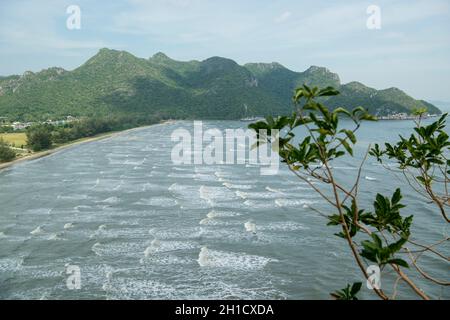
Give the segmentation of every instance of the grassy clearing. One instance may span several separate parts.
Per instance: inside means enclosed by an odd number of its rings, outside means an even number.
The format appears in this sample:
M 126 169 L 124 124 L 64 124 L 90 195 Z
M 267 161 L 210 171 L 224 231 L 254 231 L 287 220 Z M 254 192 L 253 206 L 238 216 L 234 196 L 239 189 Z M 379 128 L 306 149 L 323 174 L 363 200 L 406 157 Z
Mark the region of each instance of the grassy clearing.
M 19 148 L 23 145 L 25 147 L 27 143 L 26 133 L 7 133 L 5 134 L 0 134 L 0 138 L 3 138 L 3 140 L 15 147 Z

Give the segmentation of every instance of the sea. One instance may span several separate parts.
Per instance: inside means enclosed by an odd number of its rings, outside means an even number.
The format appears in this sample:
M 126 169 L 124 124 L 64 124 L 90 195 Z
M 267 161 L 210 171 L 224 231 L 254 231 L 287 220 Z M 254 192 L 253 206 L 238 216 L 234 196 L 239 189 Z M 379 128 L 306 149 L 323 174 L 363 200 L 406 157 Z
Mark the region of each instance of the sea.
M 0 299 L 330 299 L 330 293 L 354 282 L 363 282 L 359 298 L 376 299 L 374 292 L 367 286 L 346 242 L 333 234 L 340 231 L 337 227 L 327 226 L 326 215 L 335 214 L 333 208 L 306 182 L 299 179 L 280 162 L 277 174 L 262 175 L 260 165 L 252 163 L 234 164 L 186 164 L 174 163 L 171 156 L 175 144 L 171 136 L 178 128 L 193 132 L 193 121 L 178 121 L 127 131 L 106 139 L 77 145 L 42 158 L 17 164 L 0 172 Z M 448 235 L 448 228 L 435 206 L 411 189 L 393 163 L 388 163 L 392 170 L 387 170 L 369 155 L 362 168 L 359 191 L 360 207 L 373 212 L 373 202 L 377 193 L 390 197 L 397 187 L 401 187 L 407 207 L 401 210 L 404 216 L 414 215 L 412 238 L 426 244 L 433 244 Z M 399 135 L 409 136 L 415 124 L 411 121 L 381 121 L 364 123 L 358 131 L 354 157 L 347 156 L 331 164 L 337 180 L 343 185 L 351 186 L 357 177 L 360 164 L 370 144 L 397 141 Z M 449 281 L 449 264 L 425 253 L 417 263 L 433 277 Z M 407 272 L 430 297 L 436 299 L 450 299 L 450 289 L 419 277 L 412 266 Z M 249 123 L 241 121 L 204 121 L 203 129 L 245 129 Z M 381 274 L 381 288 L 392 295 L 397 278 L 393 271 L 386 268 Z M 400 280 L 396 290 L 398 299 L 414 299 L 418 297 Z M 450 254 L 448 241 L 435 248 L 447 256 Z M 328 192 L 328 186 L 310 180 L 316 186 Z M 344 126 L 351 127 L 351 122 L 344 122 Z

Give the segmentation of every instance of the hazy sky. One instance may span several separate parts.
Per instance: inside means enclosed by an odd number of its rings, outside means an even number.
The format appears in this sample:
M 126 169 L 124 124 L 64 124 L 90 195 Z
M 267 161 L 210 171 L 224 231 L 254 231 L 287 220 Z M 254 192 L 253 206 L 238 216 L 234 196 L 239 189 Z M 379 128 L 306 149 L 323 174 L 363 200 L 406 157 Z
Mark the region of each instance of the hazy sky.
M 0 75 L 20 74 L 27 70 L 37 71 L 52 66 L 59 66 L 69 69 L 76 68 L 101 48 L 105 47 L 128 51 L 140 57 L 148 57 L 159 51 L 179 60 L 205 59 L 211 56 L 221 56 L 231 58 L 242 64 L 248 62 L 279 62 L 292 70 L 303 71 L 311 65 L 324 66 L 339 74 L 343 82 L 356 80 L 378 89 L 396 86 L 417 98 L 450 101 L 450 0 L 331 1 L 275 0 L 119 0 L 112 1 L 64 0 L 0 0 Z M 81 10 L 81 30 L 70 30 L 65 26 L 68 15 L 65 11 L 69 5 L 78 5 Z M 381 9 L 381 30 L 371 30 L 366 27 L 368 5 L 378 5 Z

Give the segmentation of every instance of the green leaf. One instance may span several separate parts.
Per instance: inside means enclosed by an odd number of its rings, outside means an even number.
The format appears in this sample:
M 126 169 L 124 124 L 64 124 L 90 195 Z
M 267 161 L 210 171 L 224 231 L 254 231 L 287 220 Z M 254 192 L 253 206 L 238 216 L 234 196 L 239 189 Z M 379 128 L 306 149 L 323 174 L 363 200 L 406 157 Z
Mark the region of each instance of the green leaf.
M 332 96 L 339 95 L 340 93 L 339 91 L 330 86 L 328 87 L 323 89 L 318 92 L 317 96 Z
M 353 151 L 349 144 L 348 143 L 345 139 L 340 139 L 339 137 L 338 141 L 339 140 L 348 153 L 352 156 L 353 156 Z
M 406 267 L 404 268 L 409 268 L 409 266 L 407 262 L 402 259 L 398 258 L 394 258 L 396 259 L 391 259 L 387 261 L 387 262 L 391 264 L 395 264 L 399 266 Z
M 362 286 L 362 283 L 361 282 L 357 282 L 352 285 L 351 290 L 350 292 L 352 296 L 355 296 L 360 290 Z
M 391 200 L 392 204 L 396 204 L 400 201 L 402 197 L 400 188 L 397 188 L 393 195 Z
M 375 233 L 372 233 L 371 236 L 374 241 L 375 244 L 377 248 L 382 248 L 382 241 L 380 237 Z
M 337 113 L 342 113 L 350 117 L 352 117 L 351 113 L 346 109 L 341 107 L 339 107 L 335 109 L 334 112 Z
M 343 131 L 353 144 L 355 144 L 357 140 L 356 141 L 356 137 L 354 133 L 350 130 L 348 130 L 344 129 Z
M 340 290 L 334 291 L 336 292 L 331 293 L 331 296 L 337 300 L 357 300 L 359 299 L 355 296 L 360 290 L 362 286 L 362 282 L 357 282 L 350 286 L 350 284 L 349 284 L 344 288 Z

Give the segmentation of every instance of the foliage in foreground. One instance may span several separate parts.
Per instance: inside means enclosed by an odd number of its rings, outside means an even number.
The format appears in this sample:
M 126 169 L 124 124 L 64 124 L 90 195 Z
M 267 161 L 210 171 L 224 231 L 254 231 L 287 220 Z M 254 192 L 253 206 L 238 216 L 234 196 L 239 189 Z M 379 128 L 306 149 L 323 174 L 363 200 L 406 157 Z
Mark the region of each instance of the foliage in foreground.
M 392 195 L 376 194 L 372 208 L 368 208 L 359 199 L 361 170 L 369 154 L 383 164 L 386 158 L 397 163 L 399 171 L 413 188 L 430 202 L 436 205 L 446 224 L 449 222 L 445 209 L 450 205 L 447 188 L 450 161 L 445 157 L 449 148 L 448 136 L 444 131 L 446 114 L 429 126 L 422 126 L 421 113 L 418 114 L 415 131 L 409 138 L 400 137 L 400 141 L 393 145 L 386 143 L 384 150 L 377 145 L 367 151 L 352 185 L 348 186 L 341 183 L 336 177 L 331 162 L 344 156 L 353 157 L 353 149 L 357 141 L 356 133 L 364 120 L 370 121 L 377 120 L 361 107 L 350 110 L 339 108 L 332 111 L 317 100 L 323 101 L 323 97 L 335 96 L 340 93 L 332 87 L 322 89 L 309 87 L 305 85 L 296 90 L 293 98 L 296 108 L 292 115 L 274 118 L 270 117 L 250 125 L 258 134 L 258 144 L 271 142 L 271 130 L 282 130 L 286 132 L 279 140 L 279 154 L 281 159 L 295 175 L 318 193 L 328 204 L 333 214 L 324 213 L 314 208 L 311 209 L 326 217 L 330 226 L 340 227 L 340 231 L 334 234 L 343 239 L 348 245 L 355 262 L 366 280 L 373 284 L 371 277 L 367 270 L 369 266 L 378 266 L 382 273 L 394 273 L 397 277 L 391 294 L 377 286 L 373 286 L 376 294 L 383 299 L 392 299 L 396 297 L 398 284 L 401 280 L 420 298 L 429 299 L 428 295 L 417 285 L 417 276 L 438 286 L 448 286 L 450 282 L 438 279 L 430 275 L 418 265 L 418 259 L 426 253 L 442 260 L 448 264 L 449 258 L 440 252 L 437 247 L 450 239 L 446 236 L 437 243 L 421 243 L 410 234 L 414 215 L 404 216 L 400 213 L 405 207 L 401 190 L 397 188 Z M 361 286 L 356 283 L 332 294 L 336 299 L 354 299 Z M 353 129 L 340 128 L 339 123 L 340 117 L 346 117 L 352 121 Z M 295 129 L 301 127 L 306 129 L 306 136 L 296 140 Z M 415 272 L 413 279 L 403 270 L 412 266 Z M 267 135 L 259 135 L 260 130 L 267 130 Z
M 357 282 L 352 285 L 348 284 L 346 288 L 337 291 L 333 293 L 331 293 L 331 296 L 337 300 L 359 300 L 356 296 L 357 294 L 360 290 L 362 286 L 362 282 Z

